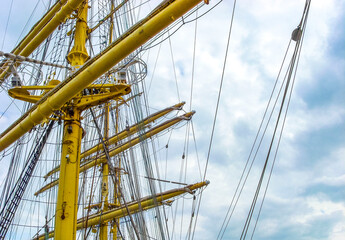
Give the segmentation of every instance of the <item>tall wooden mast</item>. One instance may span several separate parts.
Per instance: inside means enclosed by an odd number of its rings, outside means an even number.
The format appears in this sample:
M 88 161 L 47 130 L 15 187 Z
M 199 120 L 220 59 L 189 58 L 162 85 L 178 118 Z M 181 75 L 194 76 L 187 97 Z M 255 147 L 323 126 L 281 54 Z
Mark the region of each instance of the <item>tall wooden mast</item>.
M 55 218 L 55 239 L 57 240 L 76 239 L 76 222 L 77 222 L 79 173 L 80 163 L 80 148 L 82 135 L 82 131 L 80 120 L 80 115 L 81 111 L 72 101 L 68 105 L 64 112 L 66 112 L 67 116 L 64 121 L 64 132 L 62 142 L 62 149 L 60 171 L 58 193 Z M 67 57 L 70 63 L 73 68 L 78 68 L 83 65 L 89 56 L 85 47 L 87 35 L 87 21 L 88 3 L 87 0 L 81 5 L 78 11 L 74 40 L 74 45 Z

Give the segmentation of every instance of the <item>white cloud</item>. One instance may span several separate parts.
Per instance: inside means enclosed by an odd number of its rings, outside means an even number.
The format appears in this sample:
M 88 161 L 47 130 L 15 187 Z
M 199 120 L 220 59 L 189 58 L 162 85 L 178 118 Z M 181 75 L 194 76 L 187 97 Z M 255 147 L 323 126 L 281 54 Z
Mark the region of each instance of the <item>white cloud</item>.
M 296 215 L 294 219 L 297 223 L 311 225 L 314 220 L 319 218 L 321 217 L 325 217 L 339 212 L 340 213 L 344 216 L 345 216 L 345 205 L 342 203 L 335 203 L 326 199 L 323 198 L 325 197 L 320 196 L 318 197 L 309 197 L 301 199 L 301 200 L 305 202 L 306 207 L 307 211 L 304 211 L 299 214 Z
M 302 135 L 318 131 L 319 130 L 332 127 L 332 126 L 341 125 L 345 118 L 345 110 L 340 106 L 329 105 L 325 106 L 317 107 L 313 109 L 309 109 L 305 104 L 301 104 L 302 106 L 296 111 L 289 113 L 284 136 L 287 138 L 292 139 L 290 138 L 296 139 Z
M 329 239 L 336 240 L 342 240 L 344 237 L 345 231 L 345 227 L 343 223 L 341 222 L 337 224 L 336 224 L 332 230 L 331 234 L 329 238 Z

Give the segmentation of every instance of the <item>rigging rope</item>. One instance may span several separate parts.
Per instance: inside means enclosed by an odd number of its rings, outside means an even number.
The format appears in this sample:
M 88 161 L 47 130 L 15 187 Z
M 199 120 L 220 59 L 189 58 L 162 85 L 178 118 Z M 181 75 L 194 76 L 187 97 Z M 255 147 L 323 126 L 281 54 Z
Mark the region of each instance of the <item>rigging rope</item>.
M 35 147 L 31 153 L 25 167 L 24 168 L 9 196 L 6 199 L 6 205 L 4 205 L 2 210 L 0 214 L 1 218 L 0 227 L 0 238 L 3 239 L 6 235 L 9 228 L 13 220 L 15 214 L 29 182 L 32 174 L 35 168 L 46 142 L 53 127 L 54 121 L 51 121 L 42 135 L 39 139 L 40 141 Z
M 7 18 L 6 25 L 3 38 L 1 50 L 2 49 L 4 48 L 5 39 L 6 39 L 7 30 L 9 22 L 10 17 L 12 12 L 13 2 L 15 0 L 12 0 L 10 6 L 9 13 Z
M 297 41 L 298 48 L 296 52 L 297 57 L 294 60 L 294 62 L 297 61 L 295 69 L 291 69 L 291 75 L 294 74 L 292 84 L 289 95 L 288 102 L 286 108 L 282 125 L 274 157 L 272 165 L 270 172 L 265 189 L 263 198 L 262 199 L 257 217 L 255 223 L 254 228 L 252 232 L 251 239 L 253 238 L 256 228 L 261 212 L 262 208 L 268 188 L 276 159 L 276 158 L 280 144 L 286 120 L 287 114 L 289 107 L 293 90 L 298 67 L 302 47 L 305 33 L 306 26 L 308 18 L 310 5 L 311 4 L 311 0 L 307 0 L 306 3 L 303 15 L 300 23 L 298 26 L 293 33 L 292 38 L 295 41 Z M 294 36 L 294 32 L 295 34 L 297 29 L 298 32 L 301 29 L 302 36 Z
M 22 36 L 26 28 L 33 17 L 35 12 L 36 11 L 39 4 L 40 0 L 37 0 L 37 2 L 30 16 L 22 30 L 22 31 L 15 45 L 17 46 L 20 40 L 21 38 L 22 40 Z
M 116 174 L 115 169 L 112 164 L 110 158 L 108 148 L 103 139 L 103 137 L 100 129 L 96 121 L 95 115 L 94 114 L 91 108 L 90 109 L 91 115 L 92 115 L 95 126 L 96 126 L 100 141 L 102 142 L 103 148 L 105 154 L 107 159 L 107 164 L 109 165 L 109 169 L 111 173 L 112 172 L 110 176 L 112 177 L 114 183 L 115 183 L 119 182 L 117 177 Z M 124 204 L 129 217 L 132 224 L 132 226 L 135 232 L 138 239 L 140 239 L 140 235 L 135 225 L 131 212 L 129 211 L 127 202 L 124 198 L 124 195 L 122 191 L 120 186 L 118 186 L 118 189 L 120 193 L 120 197 L 122 198 Z M 118 231 L 120 231 L 119 225 L 118 227 Z
M 205 168 L 204 172 L 203 181 L 205 181 L 206 177 L 209 160 L 212 146 L 214 133 L 217 119 L 219 106 L 221 95 L 224 78 L 226 65 L 229 49 L 232 30 L 234 20 L 234 16 L 236 7 L 236 0 L 234 0 L 231 18 L 229 27 L 229 31 L 227 41 L 226 48 L 223 65 L 221 78 L 220 83 L 217 100 L 216 109 L 213 122 L 212 129 L 209 146 L 207 156 Z M 202 196 L 202 192 L 201 192 L 198 203 L 197 212 L 194 226 L 193 230 L 192 239 L 194 239 L 194 234 L 197 222 L 199 210 L 200 208 Z
M 252 203 L 251 207 L 249 212 L 241 235 L 241 239 L 245 239 L 248 231 L 251 219 L 253 215 L 254 211 L 266 170 L 276 134 L 280 120 L 281 114 L 284 107 L 286 108 L 284 119 L 281 127 L 279 139 L 276 147 L 274 159 L 271 168 L 267 182 L 265 190 L 261 203 L 259 211 L 253 231 L 251 237 L 252 238 L 254 234 L 261 211 L 273 170 L 273 169 L 281 139 L 283 130 L 290 101 L 298 64 L 295 64 L 297 58 L 297 63 L 299 58 L 301 47 L 300 36 L 298 36 L 299 32 L 296 36 L 296 30 L 304 33 L 306 21 L 305 20 L 303 24 L 302 29 L 300 29 L 302 22 L 302 20 L 307 18 L 310 3 L 311 2 L 307 0 L 306 3 L 305 8 L 300 25 L 294 31 L 292 35 L 293 40 L 297 41 L 291 62 L 290 62 L 287 73 L 282 84 L 282 88 L 286 78 L 287 78 L 284 93 L 282 100 L 274 131 L 266 158 L 264 166 L 261 175 Z M 244 170 L 231 203 L 228 210 L 222 226 L 217 238 L 222 239 L 238 200 L 240 196 L 254 160 L 269 123 L 278 99 L 280 95 L 281 90 L 280 90 L 265 129 L 254 157 L 252 161 L 251 165 L 243 184 L 234 206 L 231 213 L 229 217 L 228 216 L 230 210 L 242 179 L 244 173 L 251 155 L 263 122 L 273 94 L 277 81 L 279 77 L 282 66 L 281 67 L 275 84 L 268 104 L 263 118 L 249 156 Z M 290 91 L 287 106 L 284 105 L 285 101 L 288 91 Z M 292 82 L 292 86 L 289 90 L 290 81 L 294 71 L 294 76 Z M 290 45 L 290 42 L 284 57 L 282 65 L 284 64 L 285 58 Z
M 62 68 L 66 68 L 70 70 L 72 69 L 70 67 L 58 64 L 51 63 L 38 60 L 22 56 L 13 54 L 11 53 L 5 53 L 1 51 L 0 52 L 0 56 L 4 56 L 9 59 L 13 60 L 13 62 L 14 62 L 18 60 L 20 61 L 24 61 L 38 64 L 50 66 Z
M 174 77 L 176 88 L 176 90 L 178 98 L 178 102 L 180 102 L 180 96 L 178 82 L 177 77 L 175 64 L 173 52 L 171 41 L 171 37 L 169 37 L 168 40 L 169 40 L 169 44 L 171 57 L 172 65 L 173 69 Z
M 267 113 L 277 85 L 285 60 L 290 46 L 291 40 L 290 40 L 284 56 L 283 62 L 282 63 L 277 77 L 272 91 L 267 105 L 258 130 L 254 141 L 252 146 L 244 168 L 238 183 L 234 194 L 228 209 L 220 230 L 218 234 L 217 239 L 222 238 L 229 223 L 231 219 L 232 215 L 240 197 L 248 177 L 259 149 L 261 145 L 266 132 L 268 127 L 268 124 L 273 114 L 273 109 L 270 115 L 263 132 L 256 150 L 248 171 L 241 188 L 239 193 L 237 194 L 238 191 L 245 173 L 250 159 L 252 155 L 260 133 Z M 279 97 L 283 86 L 284 80 L 278 94 Z M 276 100 L 273 107 L 273 108 L 274 109 L 277 103 L 277 98 Z M 235 203 L 234 202 L 236 195 L 238 196 L 237 197 Z M 230 212 L 231 209 L 231 214 Z

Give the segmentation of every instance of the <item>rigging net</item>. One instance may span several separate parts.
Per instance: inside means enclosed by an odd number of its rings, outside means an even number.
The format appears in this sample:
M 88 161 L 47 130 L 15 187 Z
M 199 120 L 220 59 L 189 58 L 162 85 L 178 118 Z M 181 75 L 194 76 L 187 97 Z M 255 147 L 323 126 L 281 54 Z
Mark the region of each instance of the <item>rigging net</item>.
M 7 236 L 10 239 L 25 239 L 42 234 L 48 235 L 54 227 L 55 208 L 57 192 L 57 188 L 52 188 L 36 197 L 31 194 L 37 190 L 36 186 L 43 186 L 48 182 L 57 180 L 59 176 L 58 172 L 45 178 L 41 175 L 58 166 L 61 148 L 61 141 L 63 133 L 62 125 L 58 125 L 55 129 L 45 148 L 32 177 L 33 185 L 24 196 L 19 211 L 22 216 L 15 219 Z M 109 200 L 115 204 L 119 195 L 122 199 L 121 203 L 139 199 L 144 196 L 149 195 L 154 196 L 170 187 L 177 182 L 171 181 L 166 185 L 158 184 L 156 179 L 160 179 L 162 166 L 159 154 L 165 149 L 160 147 L 156 136 L 149 139 L 142 139 L 139 145 L 132 148 L 113 157 L 109 157 L 114 164 L 119 180 L 110 181 L 108 186 Z M 71 50 L 75 31 L 74 27 L 76 19 L 72 18 L 67 19 L 28 59 L 40 59 L 39 62 L 32 62 L 21 64 L 16 70 L 20 76 L 23 85 L 45 85 L 52 80 L 61 80 L 70 74 L 66 69 L 68 65 L 63 51 L 67 53 Z M 120 69 L 127 75 L 127 79 L 132 85 L 132 100 L 112 102 L 109 107 L 110 121 L 109 136 L 113 135 L 122 130 L 126 129 L 128 125 L 141 122 L 150 113 L 151 108 L 144 93 L 141 97 L 145 87 L 143 80 L 146 75 L 146 65 L 140 58 L 145 47 L 130 56 L 109 72 L 96 81 L 101 85 L 114 81 Z M 144 213 L 144 209 L 133 215 L 133 220 L 128 216 L 112 222 L 113 226 L 112 230 L 117 229 L 118 236 L 123 237 L 146 239 L 152 238 L 163 239 L 169 238 L 169 234 L 168 218 L 178 218 L 177 209 L 170 216 L 166 209 L 171 208 L 167 205 L 160 206 L 156 201 L 156 209 Z M 108 45 L 107 41 L 111 38 L 115 39 L 131 27 L 138 18 L 136 8 L 141 7 L 141 3 L 136 6 L 129 2 L 114 12 L 114 18 L 117 17 L 113 29 L 113 34 L 106 30 L 112 25 L 110 18 L 100 25 L 90 36 L 87 43 L 87 47 L 91 56 L 98 54 L 96 46 L 102 51 Z M 78 205 L 79 217 L 86 218 L 96 213 L 102 212 L 101 208 L 105 201 L 102 197 L 102 174 L 98 165 L 80 174 L 79 181 L 80 188 Z M 82 151 L 102 142 L 105 133 L 99 134 L 100 129 L 104 132 L 106 105 L 93 108 L 94 115 L 84 111 L 82 125 L 85 134 L 81 146 Z M 112 1 L 91 1 L 94 11 L 90 17 L 91 23 L 98 24 L 111 10 Z M 78 233 L 78 237 L 85 238 L 97 238 L 100 232 L 99 228 L 92 226 Z M 24 136 L 25 142 L 29 142 L 35 132 L 41 131 L 39 126 Z M 54 112 L 54 119 L 61 124 L 64 115 L 63 111 Z M 160 133 L 160 137 L 170 136 L 182 126 L 180 125 L 174 129 Z M 145 134 L 145 127 L 139 129 L 137 134 L 127 137 L 130 139 Z M 23 157 L 13 152 L 16 159 L 16 166 L 21 164 Z M 86 159 L 91 159 L 103 152 L 100 150 Z M 128 1 L 113 1 L 116 6 Z M 146 45 L 148 51 L 151 47 L 152 41 Z M 138 226 L 139 233 L 134 230 L 133 225 Z M 164 179 L 169 179 L 169 174 L 165 174 Z M 126 140 L 121 140 L 116 144 L 119 145 Z M 23 141 L 18 148 L 23 148 Z M 109 236 L 115 233 L 109 231 Z M 188 166 L 182 162 L 181 166 Z M 9 84 L 6 88 L 12 88 Z M 58 67 L 62 65 L 65 69 Z M 17 178 L 12 175 L 13 179 Z

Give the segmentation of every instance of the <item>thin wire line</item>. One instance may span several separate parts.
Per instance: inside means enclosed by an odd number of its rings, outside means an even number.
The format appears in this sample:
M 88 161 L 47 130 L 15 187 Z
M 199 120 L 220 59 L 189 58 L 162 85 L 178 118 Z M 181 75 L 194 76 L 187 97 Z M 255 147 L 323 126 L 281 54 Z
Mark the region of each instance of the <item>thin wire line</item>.
M 228 55 L 232 29 L 234 19 L 234 15 L 236 7 L 236 0 L 234 0 L 233 8 L 232 13 L 229 29 L 228 40 L 227 38 L 227 43 L 224 60 L 221 78 L 218 95 L 217 101 L 215 115 L 214 113 L 214 118 L 211 135 L 209 147 L 206 162 L 204 174 L 203 179 L 205 182 L 209 159 L 211 151 L 214 133 L 217 118 L 221 93 L 225 73 L 226 63 Z M 192 239 L 194 239 L 194 235 L 197 222 L 198 216 L 199 211 L 203 192 L 201 192 L 198 204 L 196 217 L 192 236 Z
M 295 71 L 289 98 L 288 101 L 284 118 L 281 131 L 277 145 L 277 146 L 274 158 L 269 176 L 265 190 L 263 197 L 258 214 L 253 231 L 251 236 L 251 240 L 253 238 L 257 225 L 262 209 L 265 198 L 268 188 L 275 163 L 282 136 L 284 127 L 285 125 L 287 115 L 290 104 L 292 94 L 295 83 L 296 76 L 299 63 L 300 56 L 304 39 L 306 26 L 309 13 L 309 10 L 311 1 L 306 0 L 306 4 L 309 3 L 308 7 L 306 7 L 305 12 L 306 12 L 304 25 L 303 30 L 303 34 L 298 55 L 297 60 Z M 303 18 L 302 16 L 301 23 L 302 23 Z
M 195 64 L 196 48 L 197 30 L 197 26 L 198 20 L 197 22 L 198 16 L 198 8 L 196 11 L 196 12 L 195 30 L 194 31 L 194 42 L 193 53 L 192 70 L 192 74 L 190 90 L 190 106 L 189 111 L 191 111 L 192 102 L 193 98 L 194 78 L 195 70 Z
M 5 31 L 2 43 L 2 45 L 1 49 L 5 48 L 4 47 L 4 43 L 6 38 L 7 30 L 9 22 L 10 17 L 11 15 L 13 3 L 13 0 L 11 2 L 11 3 L 9 12 L 6 24 Z
M 37 8 L 40 1 L 41 0 L 38 0 L 30 16 L 23 29 L 22 30 L 22 31 L 17 41 L 15 45 L 17 46 L 20 40 L 19 39 L 21 39 L 24 32 L 29 23 L 34 15 L 35 12 Z
M 174 58 L 172 47 L 171 41 L 171 37 L 168 38 L 169 42 L 170 50 L 171 54 L 171 58 L 173 67 L 174 76 L 176 88 L 177 96 L 178 96 L 178 100 L 180 103 L 180 99 L 179 88 L 177 79 L 176 70 Z
M 272 107 L 272 111 L 266 124 L 266 126 L 263 133 L 258 145 L 252 161 L 247 174 L 238 195 L 237 194 L 237 193 L 242 181 L 243 177 L 245 173 L 250 159 L 252 155 L 257 141 L 262 128 L 267 113 L 275 91 L 284 63 L 290 47 L 291 41 L 292 40 L 290 40 L 287 47 L 283 60 L 273 88 L 267 105 L 258 130 L 252 146 L 243 171 L 230 204 L 227 212 L 221 227 L 218 234 L 217 239 L 220 237 L 220 239 L 222 239 L 225 233 L 225 229 L 226 229 L 231 219 L 233 213 L 236 207 L 244 186 L 247 180 L 249 174 L 251 170 L 252 166 L 262 142 L 264 136 L 273 113 L 273 109 L 274 109 L 277 103 L 277 99 Z M 282 89 L 283 84 L 279 91 L 278 96 L 279 96 Z M 234 202 L 236 195 L 237 195 L 237 200 L 236 198 L 235 204 Z M 284 80 L 282 84 L 286 81 Z M 230 214 L 230 212 L 231 208 L 232 210 Z
M 281 115 L 284 105 L 288 91 L 291 80 L 291 77 L 293 73 L 295 64 L 296 63 L 296 59 L 299 55 L 298 54 L 300 43 L 299 41 L 298 41 L 295 48 L 294 53 L 292 57 L 290 68 L 288 70 L 289 73 L 285 88 L 284 93 L 278 115 L 269 149 L 265 162 L 265 164 L 261 174 L 260 180 L 257 187 L 255 195 L 253 199 L 251 207 L 249 213 L 247 217 L 246 222 L 241 235 L 241 239 L 245 239 L 246 236 L 250 225 L 251 219 L 255 209 L 256 204 L 260 191 L 266 169 L 273 145 L 279 123 L 280 121 Z M 268 180 L 267 184 L 266 189 L 267 190 L 269 182 Z M 273 169 L 274 163 L 273 165 L 272 163 L 272 167 L 271 172 Z M 263 199 L 261 204 L 263 204 L 264 198 Z M 265 197 L 266 195 L 266 191 L 264 196 Z M 283 127 L 281 131 L 282 132 L 283 131 Z M 293 78 L 294 82 L 295 78 Z M 291 93 L 290 91 L 290 95 L 291 97 Z M 289 98 L 288 101 L 290 100 Z

